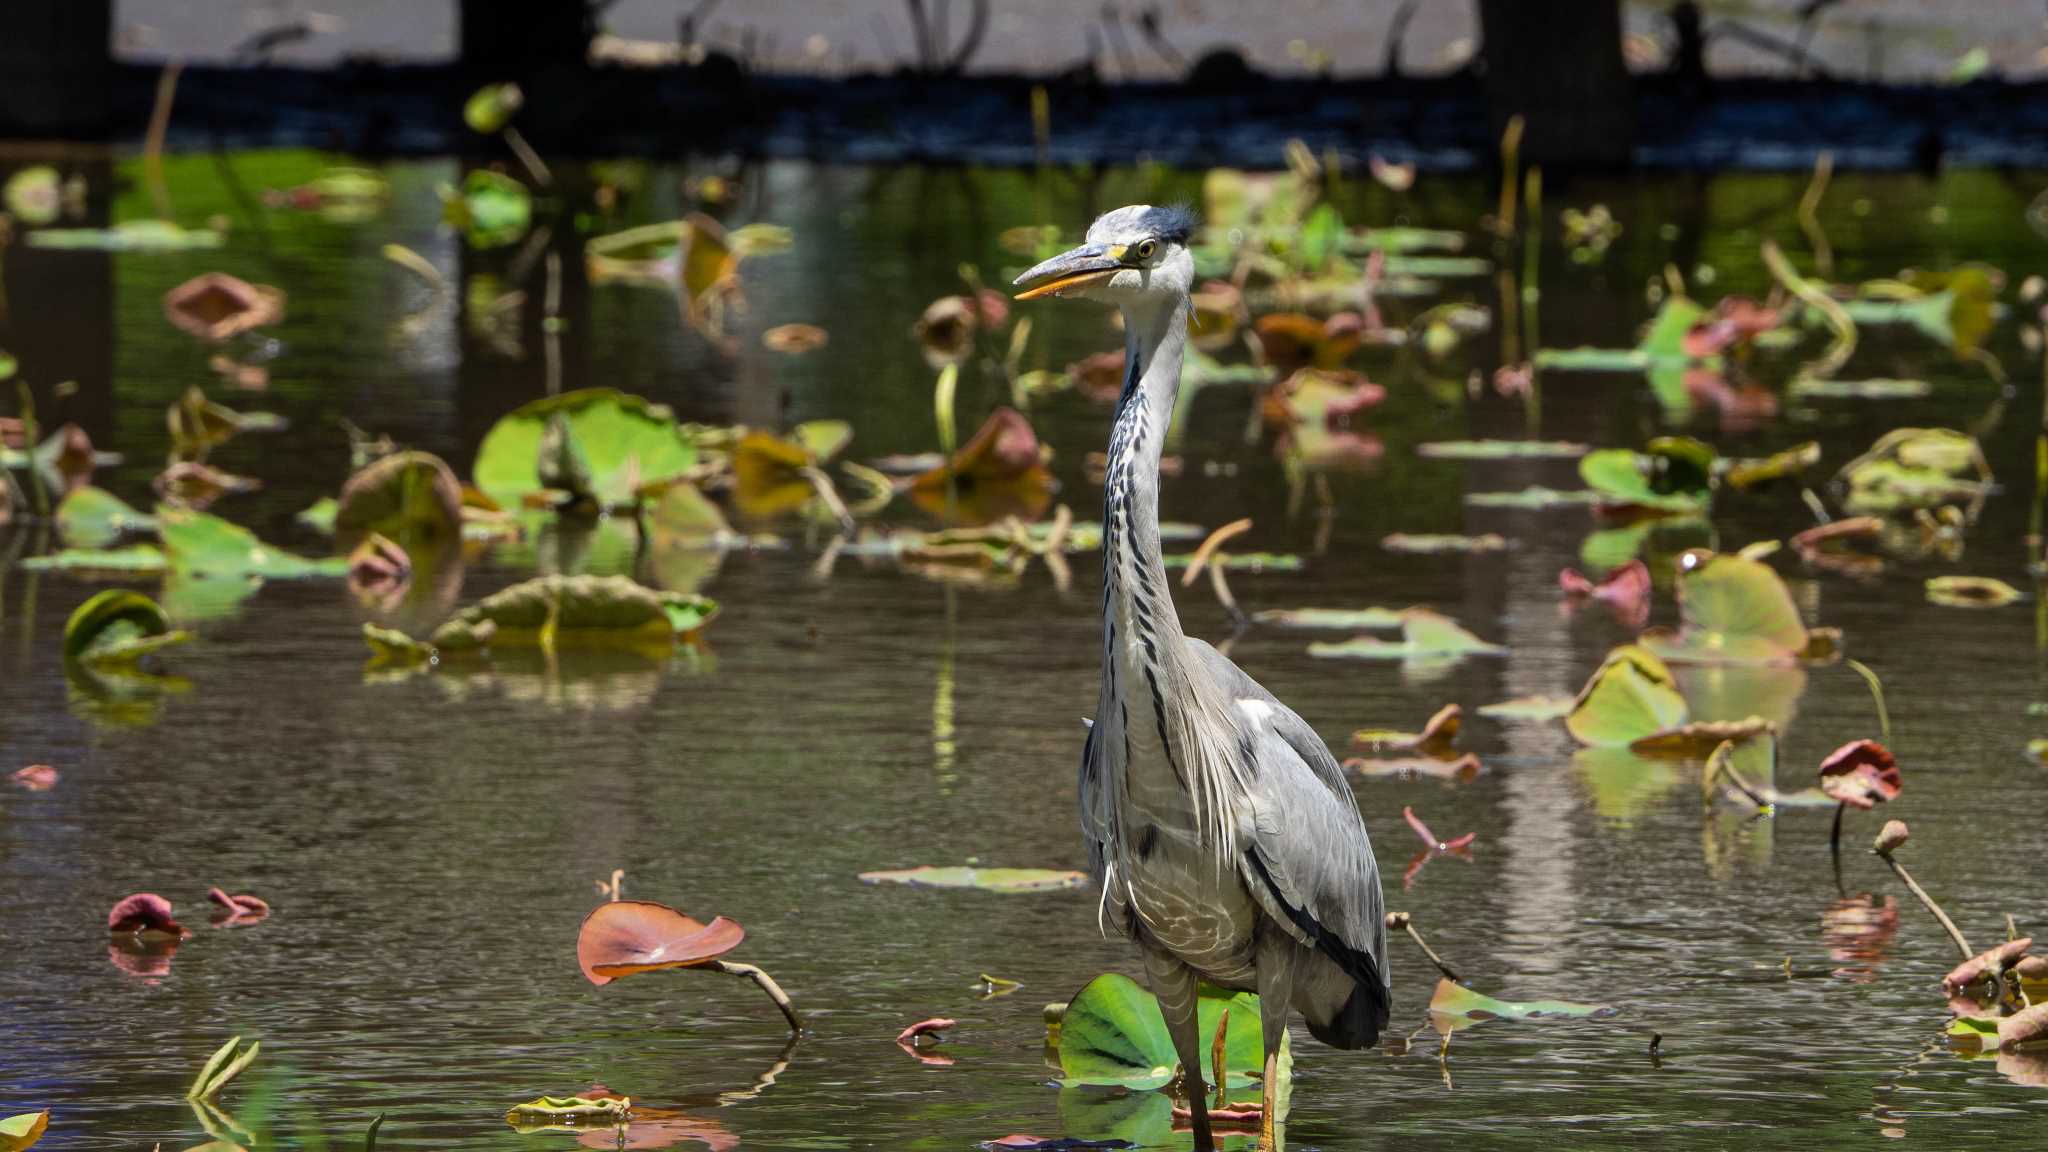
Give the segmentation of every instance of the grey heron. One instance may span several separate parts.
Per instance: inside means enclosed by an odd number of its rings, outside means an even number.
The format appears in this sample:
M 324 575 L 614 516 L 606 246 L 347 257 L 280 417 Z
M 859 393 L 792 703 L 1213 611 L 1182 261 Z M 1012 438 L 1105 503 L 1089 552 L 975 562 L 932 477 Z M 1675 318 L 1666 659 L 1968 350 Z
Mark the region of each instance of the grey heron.
M 1100 888 L 1099 921 L 1137 943 L 1187 1081 L 1196 1148 L 1213 1148 L 1201 1071 L 1196 1005 L 1200 981 L 1260 995 L 1265 1053 L 1261 1147 L 1274 1148 L 1278 1052 L 1290 1011 L 1299 1010 L 1316 1039 L 1339 1048 L 1371 1047 L 1389 1020 L 1390 990 L 1381 886 L 1366 827 L 1338 763 L 1310 726 L 1208 643 L 1184 635 L 1168 590 L 1158 531 L 1159 463 L 1180 380 L 1191 312 L 1193 215 L 1182 209 L 1136 205 L 1113 210 L 1094 221 L 1081 245 L 1019 276 L 1020 301 L 1048 295 L 1088 297 L 1120 308 L 1126 339 L 1126 369 L 1108 452 L 1103 520 L 1103 659 L 1098 711 L 1085 743 L 1079 775 L 1081 822 L 1093 878 Z

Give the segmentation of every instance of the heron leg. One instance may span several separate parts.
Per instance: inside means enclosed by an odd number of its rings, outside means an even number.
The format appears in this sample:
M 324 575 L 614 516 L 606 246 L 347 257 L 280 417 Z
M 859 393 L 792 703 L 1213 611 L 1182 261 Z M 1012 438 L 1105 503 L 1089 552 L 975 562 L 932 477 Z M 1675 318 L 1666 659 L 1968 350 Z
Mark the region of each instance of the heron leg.
M 1202 1069 L 1202 1039 L 1199 1034 L 1198 1011 L 1198 979 L 1194 971 L 1171 956 L 1146 949 L 1145 956 L 1148 978 L 1183 1070 L 1196 1152 L 1214 1152 L 1215 1147 L 1209 1119 Z
M 1258 961 L 1258 991 L 1260 999 L 1264 1062 L 1262 1080 L 1260 1152 L 1280 1152 L 1278 1089 L 1281 1072 L 1279 1059 L 1291 1006 L 1294 965 L 1294 955 L 1277 956 L 1262 948 Z

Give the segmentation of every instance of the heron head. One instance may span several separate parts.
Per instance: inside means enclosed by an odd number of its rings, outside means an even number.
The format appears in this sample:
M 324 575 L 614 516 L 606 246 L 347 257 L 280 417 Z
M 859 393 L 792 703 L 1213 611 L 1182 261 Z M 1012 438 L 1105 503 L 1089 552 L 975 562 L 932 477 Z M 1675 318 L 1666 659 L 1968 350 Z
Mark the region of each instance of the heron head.
M 1049 295 L 1086 297 L 1125 307 L 1181 303 L 1190 295 L 1195 271 L 1188 246 L 1196 228 L 1195 216 L 1186 208 L 1133 205 L 1113 210 L 1099 217 L 1088 230 L 1085 243 L 1028 270 L 1015 281 L 1021 301 Z

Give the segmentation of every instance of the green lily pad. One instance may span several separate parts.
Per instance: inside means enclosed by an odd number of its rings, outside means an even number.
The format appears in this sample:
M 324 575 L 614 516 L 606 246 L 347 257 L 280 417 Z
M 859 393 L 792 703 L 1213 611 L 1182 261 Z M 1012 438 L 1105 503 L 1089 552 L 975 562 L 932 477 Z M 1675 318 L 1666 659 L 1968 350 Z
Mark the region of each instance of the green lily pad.
M 102 548 L 131 533 L 153 532 L 156 527 L 155 519 L 136 510 L 114 495 L 96 486 L 87 485 L 70 491 L 57 506 L 56 515 L 60 535 L 73 547 L 89 549 Z
M 17 170 L 0 188 L 0 206 L 24 224 L 34 228 L 56 221 L 62 209 L 62 180 L 56 169 L 46 165 L 37 165 Z
M 1301 571 L 1306 564 L 1299 555 L 1264 553 L 1232 553 L 1211 557 L 1210 564 L 1221 564 L 1227 571 L 1245 571 L 1255 573 L 1275 571 Z M 1192 554 L 1172 554 L 1164 557 L 1164 565 L 1168 570 L 1184 569 L 1192 560 Z
M 1271 609 L 1258 611 L 1253 617 L 1256 622 L 1289 628 L 1362 630 L 1393 629 L 1401 627 L 1407 615 L 1407 611 L 1378 607 L 1352 609 L 1311 607 L 1299 609 Z
M 1996 291 L 1989 272 L 1982 267 L 1966 265 L 1949 274 L 1947 285 L 1940 290 L 1915 296 L 1864 296 L 1843 302 L 1843 308 L 1858 325 L 1903 324 L 1917 329 L 1935 341 L 1967 357 L 1980 347 L 1993 326 Z
M 1383 538 L 1382 547 L 1391 552 L 1426 555 L 1454 553 L 1461 554 L 1480 554 L 1504 551 L 1508 546 L 1506 539 L 1498 534 L 1490 533 L 1477 535 L 1392 533 Z
M 1339 643 L 1312 643 L 1307 650 L 1312 657 L 1334 659 L 1409 659 L 1474 655 L 1506 656 L 1507 647 L 1484 641 L 1447 618 L 1427 611 L 1411 610 L 1403 614 L 1401 623 L 1403 638 L 1399 641 L 1389 641 L 1369 636 L 1359 636 Z
M 1419 254 L 1389 254 L 1384 261 L 1384 275 L 1391 277 L 1410 277 L 1436 280 L 1459 279 L 1489 276 L 1494 272 L 1493 261 L 1480 257 Z
M 333 535 L 336 531 L 336 524 L 340 507 L 339 502 L 332 497 L 321 497 L 306 508 L 297 513 L 294 518 L 298 523 L 311 530 L 324 535 Z
M 1696 302 L 1682 295 L 1672 295 L 1664 301 L 1639 344 L 1631 349 L 1604 348 L 1538 349 L 1532 360 L 1538 369 L 1566 372 L 1596 372 L 1619 373 L 1646 372 L 1660 367 L 1681 366 L 1695 361 L 1683 350 L 1686 333 L 1705 315 L 1705 310 Z
M 1407 227 L 1364 228 L 1346 234 L 1343 247 L 1347 253 L 1361 255 L 1376 251 L 1391 253 L 1442 252 L 1458 252 L 1466 246 L 1465 234 L 1453 231 Z
M 1143 1090 L 1165 1087 L 1179 1063 L 1156 998 L 1129 978 L 1118 973 L 1106 973 L 1091 980 L 1068 1004 L 1060 1023 L 1058 1051 L 1064 1085 L 1101 1085 Z M 1212 1037 L 1228 1011 L 1224 1056 L 1227 1087 L 1241 1087 L 1255 1082 L 1255 1074 L 1263 1072 L 1264 1059 L 1259 998 L 1250 992 L 1230 994 L 1204 984 L 1199 995 L 1197 1032 L 1202 1038 L 1202 1083 L 1215 1084 L 1211 1059 Z
M 1693 482 L 1698 459 L 1691 451 L 1637 453 L 1626 449 L 1604 449 L 1591 452 L 1579 461 L 1579 472 L 1589 487 L 1599 494 L 1602 504 L 1674 514 L 1695 514 L 1705 508 L 1708 499 L 1707 476 L 1703 473 Z M 1669 437 L 1667 443 L 1685 443 Z
M 1794 660 L 1807 649 L 1809 637 L 1789 590 L 1775 571 L 1760 561 L 1698 549 L 1683 554 L 1678 565 L 1677 590 L 1680 614 L 1679 631 L 1654 630 L 1644 635 L 1642 644 L 1665 660 L 1693 663 L 1781 663 Z
M 1787 395 L 1796 398 L 1819 399 L 1918 399 L 1932 394 L 1932 385 L 1925 380 L 1884 378 L 1852 380 L 1819 379 L 1807 376 L 1800 376 L 1791 381 L 1787 388 Z
M 705 597 L 652 590 L 624 576 L 550 576 L 536 577 L 490 595 L 434 630 L 429 642 L 441 651 L 460 651 L 485 645 L 541 648 L 664 647 L 704 626 L 717 612 L 717 603 Z
M 469 172 L 459 193 L 451 188 L 442 188 L 444 220 L 463 233 L 472 247 L 483 250 L 517 243 L 530 230 L 532 217 L 532 194 L 521 182 L 505 174 L 491 169 L 477 168 Z
M 1539 348 L 1533 358 L 1533 365 L 1540 370 L 1566 372 L 1588 372 L 1626 374 L 1646 371 L 1651 366 L 1651 358 L 1640 349 L 1624 348 L 1577 347 L 1573 348 Z
M 24 1152 L 40 1140 L 47 1128 L 49 1113 L 45 1111 L 20 1114 L 0 1119 L 0 1152 Z
M 407 668 L 431 662 L 436 654 L 432 646 L 417 641 L 400 631 L 366 622 L 362 625 L 364 639 L 372 654 L 369 664 L 372 668 L 390 667 Z
M 557 416 L 586 473 L 590 496 L 607 507 L 631 504 L 641 488 L 677 478 L 695 466 L 698 454 L 693 440 L 677 425 L 669 408 L 611 389 L 585 389 L 530 402 L 496 421 L 479 448 L 473 476 L 479 489 L 503 506 L 518 506 L 525 496 L 545 487 L 542 475 L 543 445 Z
M 494 135 L 501 132 L 523 105 L 523 92 L 516 83 L 497 83 L 483 86 L 470 96 L 464 106 L 464 121 L 471 129 L 483 135 Z
M 1876 459 L 1857 466 L 1845 474 L 1850 489 L 1843 499 L 1844 511 L 1856 515 L 1883 515 L 1919 508 L 1932 508 L 1943 504 L 1973 501 L 1986 491 L 1986 484 L 1981 481 L 1958 477 L 1933 467 L 1912 467 L 1890 459 Z
M 1564 441 L 1520 440 L 1482 440 L 1451 440 L 1427 442 L 1418 445 L 1416 451 L 1420 457 L 1435 459 L 1480 460 L 1509 459 L 1578 459 L 1590 450 L 1586 444 Z
M 1514 721 L 1547 722 L 1564 718 L 1571 712 L 1575 704 L 1574 697 L 1533 695 L 1482 705 L 1475 709 L 1479 715 L 1491 718 Z
M 210 229 L 187 229 L 167 221 L 150 219 L 120 223 L 108 228 L 40 229 L 29 232 L 25 241 L 28 247 L 141 253 L 146 252 L 174 252 L 221 248 L 225 242 L 224 234 Z
M 438 456 L 422 451 L 403 451 L 384 456 L 356 472 L 343 486 L 332 525 L 339 531 L 383 534 L 409 549 L 430 541 L 454 541 L 461 532 L 461 487 L 453 472 Z
M 1088 886 L 1088 876 L 1082 872 L 1027 868 L 988 868 L 926 865 L 909 869 L 862 872 L 858 879 L 867 884 L 895 883 L 916 887 L 980 890 L 1001 893 L 1023 893 L 1067 890 Z
M 24 558 L 18 563 L 24 571 L 53 571 L 86 578 L 124 578 L 160 575 L 168 569 L 168 563 L 163 553 L 157 547 L 146 544 L 135 544 L 115 549 L 66 549 L 49 555 Z
M 130 664 L 155 651 L 190 640 L 190 633 L 172 630 L 164 610 L 151 598 L 128 589 L 110 589 L 94 595 L 78 607 L 67 620 L 64 635 L 65 660 L 82 664 Z
M 252 533 L 221 518 L 184 508 L 162 506 L 156 514 L 165 556 L 173 572 L 205 579 L 243 577 L 286 579 L 345 576 L 348 566 L 345 558 L 310 559 L 283 552 L 261 543 Z
M 1616 1015 L 1618 1010 L 1611 1006 L 1552 1000 L 1517 1002 L 1502 1001 L 1445 979 L 1440 979 L 1429 1004 L 1430 1021 L 1439 1033 L 1445 1034 L 1489 1020 L 1528 1020 L 1548 1018 L 1600 1018 Z
M 1567 729 L 1581 744 L 1599 747 L 1625 746 L 1684 724 L 1688 717 L 1688 707 L 1668 669 L 1654 653 L 1634 644 L 1614 649 L 1579 694 L 1566 718 Z
M 1600 503 L 1603 498 L 1601 494 L 1589 489 L 1575 490 L 1557 490 L 1542 486 L 1531 486 L 1518 491 L 1478 492 L 1467 493 L 1463 499 L 1468 506 L 1533 511 L 1567 507 L 1583 507 Z

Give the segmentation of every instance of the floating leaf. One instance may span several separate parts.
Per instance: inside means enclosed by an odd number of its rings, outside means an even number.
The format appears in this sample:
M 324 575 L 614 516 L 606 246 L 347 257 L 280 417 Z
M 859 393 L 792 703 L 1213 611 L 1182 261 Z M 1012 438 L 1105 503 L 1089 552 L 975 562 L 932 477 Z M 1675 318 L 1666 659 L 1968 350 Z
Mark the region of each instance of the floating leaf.
M 171 252 L 221 248 L 226 238 L 221 232 L 209 229 L 186 229 L 168 221 L 148 219 L 118 223 L 109 228 L 37 229 L 27 234 L 26 243 L 30 247 L 121 252 Z
M 190 633 L 171 630 L 164 610 L 151 598 L 128 589 L 112 589 L 98 593 L 79 606 L 67 620 L 64 635 L 65 660 L 86 664 L 130 664 L 151 653 L 190 640 Z
M 157 527 L 154 518 L 139 512 L 117 497 L 101 488 L 85 484 L 68 492 L 57 507 L 56 515 L 59 532 L 69 544 L 77 548 L 101 548 L 130 533 L 151 532 Z
M 462 487 L 450 468 L 438 456 L 422 451 L 404 451 L 386 455 L 356 472 L 343 486 L 333 524 L 340 531 L 381 534 L 415 547 L 426 541 L 454 541 L 461 533 Z
M 136 893 L 117 902 L 109 912 L 107 926 L 110 934 L 125 935 L 133 934 L 183 937 L 190 933 L 172 918 L 173 907 L 170 901 L 154 893 Z
M 777 326 L 762 332 L 762 345 L 769 350 L 792 356 L 800 356 L 827 346 L 829 337 L 826 330 L 814 325 L 794 323 Z
M 49 555 L 25 558 L 18 563 L 24 571 L 56 571 L 88 578 L 124 578 L 160 575 L 167 570 L 168 564 L 162 552 L 156 547 L 144 543 L 116 549 L 66 549 Z
M 623 976 L 668 969 L 706 966 L 735 947 L 745 938 L 740 924 L 720 916 L 707 925 L 663 904 L 644 901 L 613 900 L 600 905 L 586 917 L 578 934 L 577 959 L 585 977 L 599 986 Z
M 1724 743 L 1745 742 L 1770 733 L 1773 725 L 1767 720 L 1757 715 L 1737 720 L 1715 721 L 1696 720 L 1631 741 L 1628 746 L 1630 751 L 1639 755 L 1679 759 L 1702 759 Z
M 1934 604 L 1951 607 L 1978 608 L 1992 608 L 2005 606 L 2022 599 L 2022 593 L 2004 581 L 1988 577 L 1964 576 L 1945 576 L 1926 579 L 1925 590 L 1927 599 Z
M 463 233 L 472 248 L 487 249 L 514 244 L 524 237 L 531 227 L 533 200 L 531 191 L 516 179 L 493 169 L 475 168 L 465 178 L 460 192 L 445 187 L 441 190 L 444 221 Z
M 1086 873 L 1034 868 L 987 868 L 925 865 L 910 869 L 863 872 L 858 877 L 865 884 L 893 883 L 927 888 L 970 889 L 1002 893 L 1018 893 L 1056 891 L 1085 887 L 1089 882 Z
M 633 503 L 638 490 L 683 476 L 698 463 L 695 443 L 676 423 L 669 408 L 611 389 L 584 389 L 530 402 L 496 421 L 479 446 L 474 472 L 477 487 L 498 504 L 512 508 L 545 486 L 541 475 L 542 449 L 550 424 L 557 418 L 589 474 L 590 495 L 607 507 Z
M 1504 537 L 1491 533 L 1477 535 L 1392 533 L 1382 539 L 1382 547 L 1393 552 L 1416 554 L 1441 554 L 1446 553 L 1479 554 L 1503 551 L 1508 547 Z
M 1679 558 L 1677 589 L 1681 623 L 1676 635 L 1660 629 L 1644 635 L 1642 644 L 1666 660 L 1711 663 L 1778 663 L 1798 659 L 1808 648 L 1809 636 L 1788 589 L 1775 571 L 1758 561 L 1696 548 Z
M 167 506 L 156 512 L 165 556 L 171 571 L 199 578 L 255 577 L 285 579 L 347 575 L 347 561 L 340 558 L 311 560 L 265 546 L 248 530 L 214 516 L 193 510 Z
M 507 1124 L 523 1131 L 551 1126 L 576 1127 L 590 1125 L 612 1125 L 628 1123 L 632 1110 L 632 1099 L 626 1096 L 579 1096 L 566 1097 L 543 1096 L 515 1106 L 506 1113 Z
M 1222 567 L 1229 571 L 1244 571 L 1256 574 L 1264 572 L 1299 571 L 1305 569 L 1305 561 L 1297 555 L 1260 552 L 1242 553 L 1232 552 L 1208 558 L 1207 565 Z M 1182 570 L 1192 564 L 1193 554 L 1168 554 L 1163 559 L 1164 567 L 1169 570 Z
M 1615 613 L 1633 628 L 1640 628 L 1648 616 L 1652 584 L 1647 566 L 1640 559 L 1632 561 L 1608 573 L 1596 583 L 1574 569 L 1566 568 L 1559 573 L 1560 588 L 1568 597 L 1597 599 L 1610 605 Z
M 1569 441 L 1432 441 L 1415 446 L 1415 454 L 1426 459 L 1577 459 L 1592 449 Z
M 434 630 L 430 643 L 441 651 L 460 651 L 485 645 L 560 648 L 665 646 L 703 627 L 717 612 L 717 603 L 705 597 L 653 590 L 623 576 L 550 576 L 533 578 L 490 595 Z
M 1860 380 L 1835 380 L 1799 376 L 1787 386 L 1787 394 L 1794 398 L 1825 399 L 1918 399 L 1932 394 L 1932 385 L 1925 380 L 1876 378 Z
M 1796 475 L 1818 464 L 1821 458 L 1821 448 L 1817 441 L 1807 441 L 1761 459 L 1731 460 L 1724 474 L 1724 480 L 1732 488 L 1743 490 L 1768 482 Z
M 1058 1050 L 1063 1084 L 1114 1086 L 1139 1091 L 1166 1086 L 1179 1063 L 1156 998 L 1124 975 L 1108 972 L 1091 980 L 1067 1005 L 1060 1023 Z M 1209 1040 L 1228 1013 L 1224 1047 L 1226 1082 L 1231 1088 L 1249 1085 L 1265 1066 L 1258 997 L 1245 991 L 1233 995 L 1203 984 L 1198 998 L 1197 1031 L 1204 1039 L 1200 1071 L 1204 1085 L 1215 1084 Z
M 1339 643 L 1311 643 L 1307 652 L 1313 657 L 1343 659 L 1409 659 L 1474 655 L 1506 655 L 1508 648 L 1482 640 L 1449 619 L 1427 611 L 1411 610 L 1402 615 L 1403 639 L 1397 642 L 1362 635 Z
M 1479 706 L 1476 710 L 1479 715 L 1497 719 L 1516 721 L 1546 722 L 1564 718 L 1573 710 L 1575 698 L 1564 696 L 1530 695 Z
M 1603 505 L 1667 513 L 1698 513 L 1707 503 L 1707 467 L 1692 453 L 1662 452 L 1638 453 L 1624 449 L 1602 449 L 1589 453 L 1579 461 L 1579 471 L 1588 486 L 1600 494 Z M 1683 443 L 1673 438 L 1666 438 L 1666 444 Z M 1704 464 L 1711 464 L 1711 448 Z
M 1530 486 L 1517 491 L 1483 492 L 1468 492 L 1463 497 L 1465 504 L 1474 507 L 1497 508 L 1521 510 L 1543 510 L 1561 507 L 1597 505 L 1603 501 L 1602 494 L 1589 489 L 1575 490 L 1557 490 L 1542 486 Z
M 2032 944 L 2031 937 L 2022 937 L 2003 942 L 1964 961 L 1945 976 L 1942 982 L 1944 992 L 1952 997 L 1978 983 L 1991 981 L 2020 962 Z
M 203 274 L 181 283 L 167 292 L 163 301 L 164 314 L 175 326 L 200 339 L 215 343 L 223 342 L 250 330 L 276 323 L 283 317 L 285 296 L 282 291 L 272 286 L 251 284 L 229 274 L 216 272 Z
M 15 1115 L 0 1120 L 0 1152 L 23 1152 L 38 1142 L 46 1131 L 49 1115 L 48 1110 Z
M 1429 718 L 1419 732 L 1372 729 L 1365 729 L 1354 732 L 1351 738 L 1352 744 L 1374 751 L 1448 751 L 1455 742 L 1461 725 L 1462 709 L 1455 702 L 1444 706 Z
M 1896 429 L 1878 438 L 1867 452 L 1841 467 L 1836 476 L 1850 488 L 1842 503 L 1851 513 L 1886 513 L 1956 501 L 1973 500 L 1983 493 L 1992 477 L 1975 437 L 1952 429 L 1907 427 Z
M 1687 706 L 1668 669 L 1653 653 L 1634 644 L 1615 648 L 1583 688 L 1566 719 L 1567 729 L 1582 744 L 1600 747 L 1624 746 L 1684 724 L 1687 718 Z
M 1864 739 L 1844 744 L 1825 757 L 1818 770 L 1820 788 L 1830 798 L 1840 803 L 1866 810 L 1895 798 L 1902 789 L 1902 776 L 1893 756 L 1885 746 L 1875 741 Z
M 1431 1022 L 1438 1032 L 1447 1036 L 1454 1031 L 1489 1020 L 1527 1020 L 1549 1018 L 1601 1018 L 1615 1015 L 1618 1011 L 1613 1006 L 1550 1000 L 1511 1002 L 1496 999 L 1445 979 L 1439 979 L 1429 1005 Z
M 1030 521 L 1038 518 L 1049 504 L 1054 483 L 1042 460 L 1039 443 L 1028 419 L 1011 407 L 998 407 L 946 463 L 911 479 L 909 489 L 914 500 L 929 511 L 943 511 L 948 505 L 948 488 L 951 484 L 959 513 L 971 522 L 987 522 L 1012 513 Z
M 56 169 L 47 165 L 35 165 L 15 171 L 0 188 L 0 206 L 30 228 L 53 223 L 61 213 L 63 202 L 62 180 Z
M 1298 629 L 1334 629 L 1357 630 L 1392 629 L 1401 627 L 1406 616 L 1406 611 L 1377 607 L 1353 609 L 1311 607 L 1299 609 L 1274 609 L 1262 610 L 1254 614 L 1254 620 L 1259 623 Z
M 485 85 L 472 94 L 465 103 L 463 114 L 465 122 L 472 130 L 485 135 L 495 135 L 502 131 L 523 105 L 523 92 L 514 82 Z

